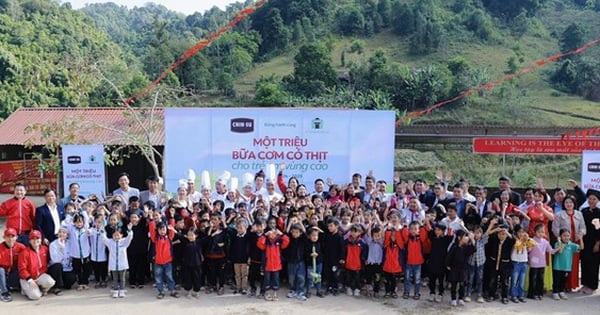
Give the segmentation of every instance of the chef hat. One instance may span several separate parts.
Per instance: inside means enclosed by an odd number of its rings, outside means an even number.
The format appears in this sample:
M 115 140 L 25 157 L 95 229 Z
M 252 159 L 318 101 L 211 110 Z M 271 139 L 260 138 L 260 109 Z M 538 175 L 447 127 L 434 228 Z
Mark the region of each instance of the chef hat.
M 225 171 L 217 178 L 217 182 L 219 182 L 224 185 L 227 185 L 227 183 L 231 177 L 231 173 L 227 171 Z
M 196 175 L 193 169 L 188 169 L 187 174 L 187 182 L 190 183 L 195 183 L 196 177 Z
M 266 167 L 265 177 L 265 181 L 268 183 L 275 183 L 276 181 L 276 175 L 275 164 L 268 164 Z
M 209 172 L 207 170 L 203 170 L 201 174 L 201 189 L 211 189 L 210 176 Z
M 248 187 L 246 186 L 252 187 L 252 186 L 254 182 L 254 175 L 250 173 L 245 173 L 243 176 L 243 183 L 244 187 Z
M 230 179 L 229 188 L 230 191 L 234 191 L 238 189 L 239 183 L 239 179 L 237 177 L 233 177 Z
M 185 179 L 180 179 L 178 182 L 178 188 L 186 188 L 187 190 L 187 180 Z

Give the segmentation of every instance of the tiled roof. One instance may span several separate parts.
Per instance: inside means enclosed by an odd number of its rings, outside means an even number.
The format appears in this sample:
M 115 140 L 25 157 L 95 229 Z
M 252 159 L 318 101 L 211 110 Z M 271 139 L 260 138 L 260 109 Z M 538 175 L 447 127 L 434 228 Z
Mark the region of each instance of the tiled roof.
M 67 126 L 65 133 L 74 134 L 73 139 L 67 140 L 65 144 L 95 144 L 118 145 L 132 145 L 139 142 L 139 138 L 148 138 L 143 129 L 149 129 L 149 139 L 153 146 L 164 146 L 164 112 L 162 108 L 155 108 L 153 114 L 153 124 L 150 123 L 151 109 L 136 109 L 135 115 L 125 108 L 20 108 L 0 124 L 0 145 L 24 145 L 28 143 L 34 145 L 42 145 L 47 142 L 49 137 L 42 139 L 39 127 L 32 132 L 26 133 L 27 127 L 35 124 Z M 53 135 L 57 139 L 64 139 L 65 135 Z M 140 124 L 135 117 L 139 117 Z

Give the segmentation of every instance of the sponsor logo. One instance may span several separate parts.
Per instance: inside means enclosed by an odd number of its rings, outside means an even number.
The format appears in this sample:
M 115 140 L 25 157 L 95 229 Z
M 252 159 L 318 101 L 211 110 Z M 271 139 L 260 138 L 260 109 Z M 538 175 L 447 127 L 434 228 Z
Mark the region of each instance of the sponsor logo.
M 323 129 L 323 120 L 319 118 L 315 118 L 314 120 L 313 118 L 311 125 L 312 129 L 316 130 L 320 130 Z
M 231 132 L 238 133 L 249 133 L 254 131 L 254 121 L 253 119 L 245 118 L 235 118 L 230 120 L 230 128 Z
M 67 159 L 68 164 L 80 164 L 82 161 L 81 157 L 79 156 L 68 156 Z
M 588 171 L 589 172 L 600 173 L 600 163 L 589 163 L 587 167 Z

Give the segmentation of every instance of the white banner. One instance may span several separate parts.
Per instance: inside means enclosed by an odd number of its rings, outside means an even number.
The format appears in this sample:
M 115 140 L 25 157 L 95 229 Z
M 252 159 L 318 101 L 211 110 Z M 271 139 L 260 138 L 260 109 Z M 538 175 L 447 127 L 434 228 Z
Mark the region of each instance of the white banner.
M 261 170 L 267 171 L 266 164 L 275 164 L 278 170 L 281 163 L 287 163 L 285 177 L 295 176 L 312 192 L 314 180 L 331 178 L 338 184 L 349 183 L 353 173 L 367 174 L 371 169 L 376 178 L 391 182 L 393 177 L 394 155 L 395 115 L 390 111 L 281 109 L 217 109 L 195 108 L 178 109 L 168 108 L 165 113 L 165 144 L 166 186 L 169 191 L 175 191 L 178 186 L 178 180 L 186 178 L 188 169 L 193 169 L 197 175 L 206 170 L 210 173 L 212 188 L 217 177 L 225 171 L 231 172 L 232 176 L 241 179 L 244 173 L 256 173 Z
M 103 145 L 62 145 L 63 167 L 63 180 L 64 194 L 68 195 L 70 183 L 78 183 L 80 187 L 80 195 L 87 197 L 92 193 L 98 196 L 104 196 L 106 187 L 104 156 L 104 150 Z
M 582 161 L 582 173 L 581 188 L 585 191 L 591 189 L 600 190 L 600 151 L 584 151 Z

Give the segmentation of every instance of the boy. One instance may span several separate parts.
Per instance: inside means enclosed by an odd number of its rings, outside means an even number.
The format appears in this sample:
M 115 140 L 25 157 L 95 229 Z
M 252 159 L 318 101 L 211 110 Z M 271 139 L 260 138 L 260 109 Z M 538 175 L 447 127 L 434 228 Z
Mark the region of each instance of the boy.
M 481 226 L 477 226 L 473 229 L 475 252 L 468 258 L 468 275 L 467 290 L 465 298 L 465 302 L 470 302 L 472 293 L 474 288 L 477 288 L 477 303 L 484 303 L 483 294 L 483 279 L 484 265 L 486 260 L 485 247 L 488 241 L 488 234 L 483 232 Z
M 257 245 L 258 240 L 263 234 L 265 223 L 263 220 L 257 219 L 252 226 L 252 229 L 248 236 L 249 248 L 249 262 L 248 283 L 250 287 L 250 292 L 249 297 L 257 295 L 258 299 L 264 297 L 263 275 L 262 264 L 262 252 Z M 258 281 L 260 285 L 260 292 L 258 295 L 257 292 L 256 282 Z
M 175 291 L 175 283 L 173 277 L 173 272 L 172 263 L 173 259 L 172 252 L 172 241 L 175 235 L 175 230 L 172 225 L 174 220 L 171 219 L 168 226 L 163 222 L 159 222 L 151 221 L 149 224 L 150 240 L 154 245 L 155 256 L 154 257 L 154 274 L 156 285 L 158 292 L 157 299 L 163 299 L 164 297 L 163 289 L 164 289 L 163 279 L 167 277 L 167 284 L 172 297 L 179 298 L 179 293 Z
M 247 233 L 247 223 L 248 221 L 243 218 L 238 218 L 235 222 L 236 229 L 229 228 L 228 230 L 230 241 L 229 256 L 228 254 L 229 259 L 233 265 L 235 277 L 236 289 L 233 293 L 239 293 L 243 295 L 247 294 L 249 263 L 248 265 L 250 250 L 250 233 Z
M 127 253 L 129 264 L 129 280 L 131 289 L 138 288 L 140 289 L 144 287 L 145 279 L 149 269 L 148 266 L 148 245 L 149 241 L 148 234 L 148 230 L 145 218 L 139 215 L 139 213 L 135 212 L 130 214 L 129 218 L 132 225 L 132 231 L 134 235 L 130 245 L 127 249 Z
M 292 217 L 289 221 L 287 233 L 290 238 L 289 244 L 285 252 L 286 256 L 288 277 L 289 277 L 290 291 L 287 295 L 288 298 L 296 298 L 301 301 L 305 301 L 307 299 L 304 293 L 304 291 L 306 268 L 304 262 L 304 253 L 307 240 L 304 226 L 300 223 L 296 217 Z
M 361 238 L 362 229 L 359 224 L 353 224 L 350 228 L 350 236 L 345 242 L 344 250 L 345 254 L 344 259 L 341 263 L 345 266 L 347 279 L 346 287 L 347 295 L 351 296 L 353 295 L 357 297 L 360 296 L 360 289 L 361 283 L 360 275 L 363 265 L 367 258 L 368 252 L 368 247 L 364 241 Z
M 384 258 L 382 270 L 383 270 L 385 279 L 385 293 L 384 297 L 388 297 L 397 298 L 396 287 L 397 289 L 397 280 L 402 272 L 402 265 L 400 259 L 401 251 L 404 247 L 404 243 L 402 233 L 402 227 L 399 213 L 395 211 L 389 215 L 389 222 L 384 235 Z
M 338 294 L 338 288 L 340 268 L 339 266 L 344 258 L 343 252 L 344 244 L 344 240 L 342 235 L 339 230 L 339 222 L 336 217 L 332 217 L 327 220 L 327 225 L 328 233 L 325 234 L 324 247 L 323 249 L 324 253 L 323 273 L 324 279 L 328 286 L 327 292 L 335 296 Z
M 289 237 L 277 229 L 272 229 L 259 238 L 257 245 L 264 253 L 265 260 L 264 265 L 265 274 L 264 279 L 266 293 L 265 298 L 266 301 L 277 301 L 278 299 L 277 291 L 279 290 L 279 273 L 282 268 L 281 255 L 281 251 L 287 248 L 289 244 Z
M 324 296 L 322 291 L 321 276 L 323 268 L 323 253 L 319 237 L 322 232 L 318 227 L 313 227 L 309 229 L 308 236 L 308 241 L 305 247 L 305 252 L 304 256 L 306 265 L 307 266 L 306 273 L 308 277 L 306 297 L 310 298 L 313 285 L 316 286 L 317 296 L 323 298 Z
M 404 247 L 406 251 L 406 264 L 403 299 L 408 299 L 410 296 L 410 288 L 411 282 L 414 282 L 414 294 L 413 298 L 416 300 L 420 300 L 421 271 L 421 268 L 424 261 L 425 242 L 428 242 L 428 238 L 426 230 L 420 227 L 420 223 L 418 221 L 414 221 L 409 224 L 408 229 L 403 229 L 403 239 L 405 243 Z
M 4 241 L 0 245 L 0 289 L 1 293 L 0 300 L 4 302 L 10 302 L 12 299 L 9 288 L 12 287 L 18 287 L 18 259 L 19 255 L 26 247 L 21 243 L 17 243 L 17 231 L 12 228 L 7 228 L 4 232 Z
M 374 227 L 370 223 L 367 227 L 367 232 L 364 237 L 364 239 L 368 247 L 368 253 L 365 265 L 365 275 L 367 296 L 379 297 L 379 292 L 381 280 L 383 279 L 382 274 L 383 250 L 383 238 L 381 229 L 378 227 Z
M 209 270 L 208 276 L 209 284 L 207 292 L 216 291 L 219 296 L 224 294 L 225 276 L 226 252 L 226 241 L 227 236 L 224 232 L 221 220 L 221 214 L 217 212 L 213 212 L 210 216 L 210 225 L 207 238 L 204 239 L 206 251 L 205 257 Z
M 502 302 L 504 304 L 508 304 L 508 291 L 510 275 L 512 265 L 511 260 L 511 254 L 515 242 L 508 230 L 508 226 L 504 224 L 498 226 L 498 219 L 493 219 L 490 224 L 486 233 L 490 236 L 488 240 L 488 244 L 486 250 L 486 269 L 489 273 L 489 277 L 488 292 L 486 301 L 491 302 L 496 298 L 496 290 L 498 286 L 498 281 L 500 281 Z
M 432 302 L 442 302 L 444 291 L 444 282 L 446 271 L 446 259 L 449 247 L 452 241 L 453 237 L 446 234 L 446 225 L 442 220 L 434 227 L 433 231 L 429 231 L 429 238 L 431 242 L 431 253 L 427 265 L 427 269 L 430 277 L 429 282 L 430 296 L 429 300 Z M 438 294 L 436 294 L 436 282 L 438 285 Z

